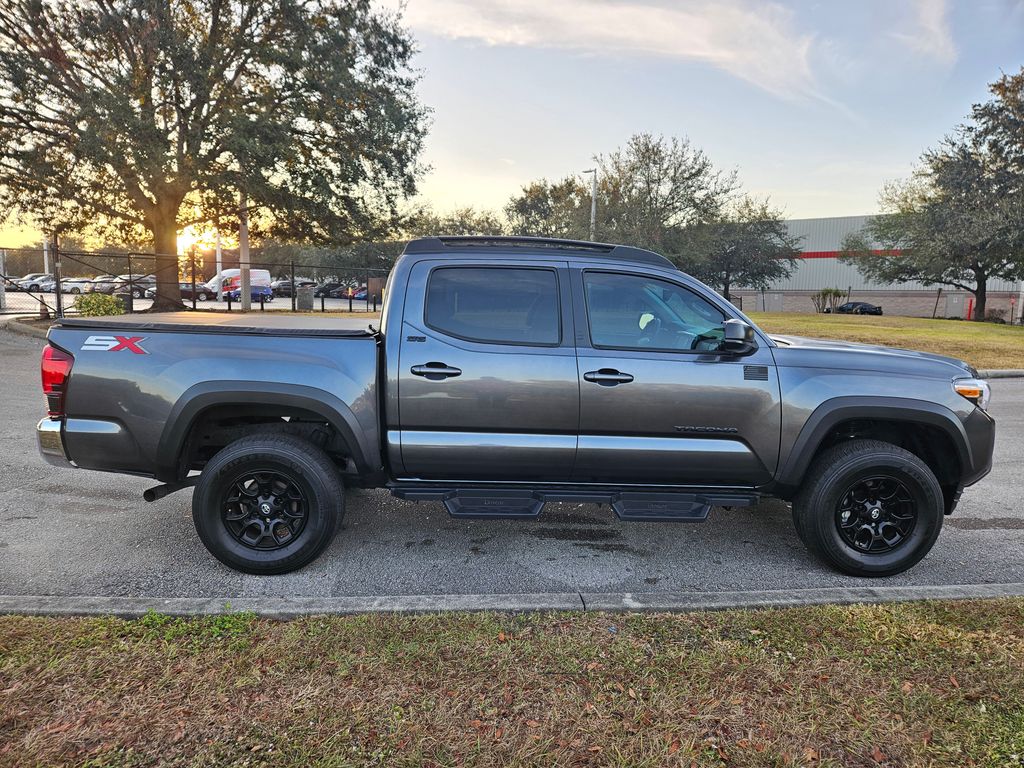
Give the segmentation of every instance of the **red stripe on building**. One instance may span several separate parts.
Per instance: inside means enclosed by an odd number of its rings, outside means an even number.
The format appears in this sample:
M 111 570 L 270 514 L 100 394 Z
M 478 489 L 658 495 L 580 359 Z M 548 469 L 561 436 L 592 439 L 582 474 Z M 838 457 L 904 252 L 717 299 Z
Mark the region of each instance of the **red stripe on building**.
M 838 258 L 843 253 L 840 251 L 809 251 L 801 253 L 800 258 L 808 259 L 829 258 Z M 874 255 L 898 256 L 902 254 L 902 250 L 898 249 L 893 249 L 889 250 L 871 250 Z

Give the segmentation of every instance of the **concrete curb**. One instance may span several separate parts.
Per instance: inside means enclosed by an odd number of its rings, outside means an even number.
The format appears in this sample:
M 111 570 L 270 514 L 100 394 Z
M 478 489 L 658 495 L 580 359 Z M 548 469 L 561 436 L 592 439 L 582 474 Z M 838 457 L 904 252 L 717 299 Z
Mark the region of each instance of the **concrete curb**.
M 22 335 L 45 339 L 47 331 L 19 322 L 27 318 L 15 317 L 0 325 L 0 328 L 5 328 L 15 333 Z
M 1024 369 L 993 369 L 989 370 L 979 370 L 979 375 L 983 378 L 989 379 L 1008 378 L 1024 378 Z
M 241 611 L 250 611 L 267 618 L 284 620 L 311 615 L 373 613 L 424 613 L 488 611 L 511 612 L 555 611 L 662 612 L 789 607 L 826 604 L 848 605 L 945 599 L 950 600 L 976 599 L 1024 596 L 1024 583 L 939 586 L 823 588 L 796 590 L 664 593 L 567 593 L 317 597 L 151 598 L 80 596 L 35 596 L 0 595 L 0 614 L 47 616 L 101 616 L 138 617 L 150 610 L 173 616 L 206 616 Z

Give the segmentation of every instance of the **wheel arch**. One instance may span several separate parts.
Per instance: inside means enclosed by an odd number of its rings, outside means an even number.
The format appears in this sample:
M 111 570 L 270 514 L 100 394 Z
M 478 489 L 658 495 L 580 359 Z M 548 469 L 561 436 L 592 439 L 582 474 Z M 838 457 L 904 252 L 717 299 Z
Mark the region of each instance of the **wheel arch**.
M 871 437 L 905 447 L 928 464 L 944 486 L 957 485 L 961 476 L 974 465 L 971 446 L 963 424 L 953 411 L 941 404 L 907 398 L 887 398 L 868 396 L 852 396 L 831 399 L 819 405 L 805 422 L 791 448 L 776 480 L 776 492 L 785 499 L 791 497 L 800 486 L 814 458 L 824 450 L 842 440 L 844 429 L 850 429 L 848 438 Z
M 373 458 L 374 451 L 351 408 L 339 398 L 318 388 L 301 385 L 263 382 L 214 381 L 198 383 L 186 390 L 175 403 L 167 417 L 158 445 L 156 478 L 165 481 L 177 480 L 188 471 L 182 465 L 182 457 L 190 437 L 204 414 L 221 407 L 238 406 L 264 406 L 277 409 L 292 409 L 317 415 L 334 429 L 345 444 L 353 463 L 360 474 L 369 474 L 379 462 Z

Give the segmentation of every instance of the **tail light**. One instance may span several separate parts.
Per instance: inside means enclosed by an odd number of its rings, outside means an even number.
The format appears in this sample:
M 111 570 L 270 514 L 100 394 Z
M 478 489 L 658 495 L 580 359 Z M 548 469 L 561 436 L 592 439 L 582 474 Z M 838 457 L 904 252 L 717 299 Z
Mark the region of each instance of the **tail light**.
M 74 362 L 73 356 L 55 347 L 48 345 L 43 349 L 41 364 L 42 388 L 47 400 L 47 408 L 49 416 L 54 417 L 62 416 L 64 412 L 64 401 L 68 379 Z

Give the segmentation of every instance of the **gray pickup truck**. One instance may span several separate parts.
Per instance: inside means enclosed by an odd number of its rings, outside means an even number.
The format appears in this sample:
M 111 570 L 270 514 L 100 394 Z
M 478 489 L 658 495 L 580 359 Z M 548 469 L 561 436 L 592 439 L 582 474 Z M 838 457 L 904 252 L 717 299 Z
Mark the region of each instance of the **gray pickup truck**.
M 41 368 L 49 415 L 38 424 L 39 449 L 50 463 L 154 478 L 162 483 L 143 494 L 148 501 L 193 485 L 192 511 L 199 537 L 215 557 L 241 572 L 285 573 L 309 563 L 330 543 L 345 510 L 345 486 L 384 487 L 402 499 L 440 501 L 455 516 L 533 518 L 548 501 L 607 503 L 623 521 L 697 521 L 714 506 L 744 506 L 771 495 L 791 502 L 796 532 L 821 560 L 848 574 L 883 577 L 909 569 L 929 551 L 965 487 L 979 481 L 991 467 L 995 424 L 986 411 L 990 388 L 968 364 L 951 358 L 874 346 L 766 335 L 730 303 L 655 253 L 630 247 L 531 238 L 428 238 L 411 242 L 391 272 L 379 328 L 352 329 L 352 319 L 288 315 L 247 316 L 209 313 L 61 320 L 50 330 Z

